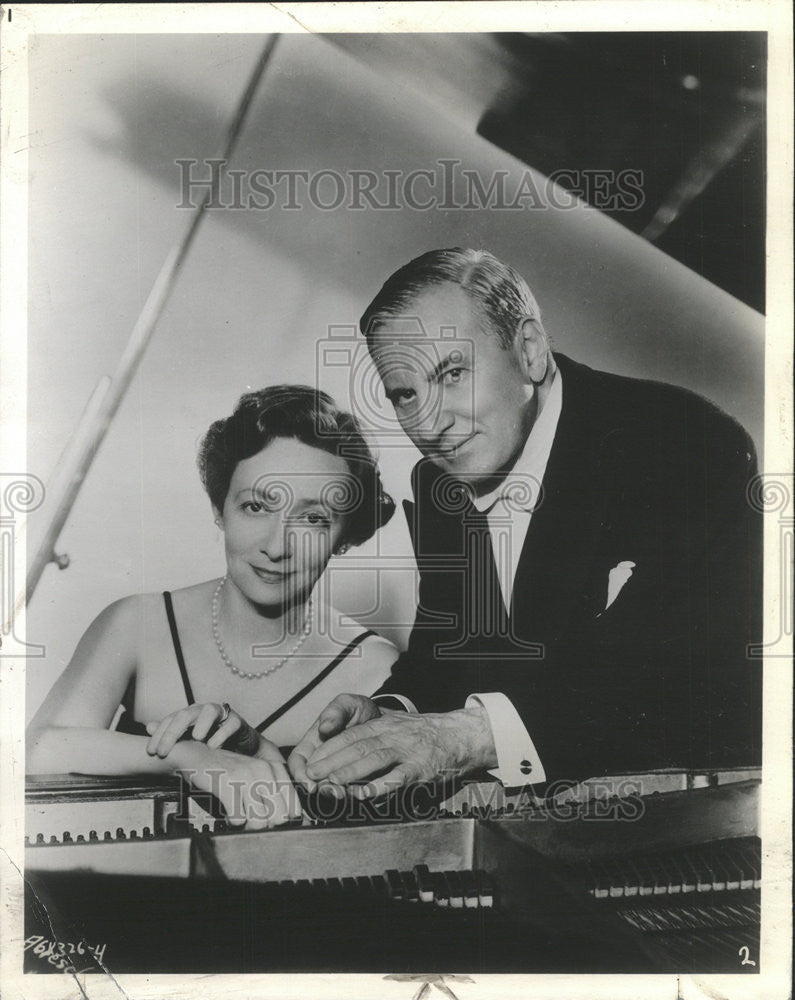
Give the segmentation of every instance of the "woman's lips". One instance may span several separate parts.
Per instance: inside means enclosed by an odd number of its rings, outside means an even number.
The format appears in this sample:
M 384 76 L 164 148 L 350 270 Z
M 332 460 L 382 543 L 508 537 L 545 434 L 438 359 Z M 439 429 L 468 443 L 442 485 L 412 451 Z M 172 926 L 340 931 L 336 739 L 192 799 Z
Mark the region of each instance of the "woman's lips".
M 280 572 L 258 567 L 252 565 L 252 569 L 257 576 L 266 582 L 273 583 L 281 583 L 288 579 L 292 574 L 288 572 Z

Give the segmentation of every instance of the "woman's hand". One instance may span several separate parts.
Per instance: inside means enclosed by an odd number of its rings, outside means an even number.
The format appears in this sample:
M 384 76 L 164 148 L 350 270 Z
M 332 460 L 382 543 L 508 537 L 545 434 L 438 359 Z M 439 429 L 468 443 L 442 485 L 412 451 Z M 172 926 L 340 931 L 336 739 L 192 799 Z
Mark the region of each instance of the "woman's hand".
M 262 754 L 262 744 L 268 742 L 227 704 L 194 704 L 170 714 L 158 722 L 147 722 L 146 729 L 150 737 L 147 746 L 147 754 L 164 758 L 172 751 L 176 743 L 190 730 L 193 740 L 206 743 L 208 747 L 214 749 L 222 748 L 247 756 L 259 756 L 270 760 L 271 754 Z
M 207 745 L 193 741 L 183 741 L 177 745 L 170 757 L 179 773 L 198 791 L 210 793 L 219 800 L 225 811 L 227 822 L 232 826 L 255 830 L 268 829 L 301 818 L 302 812 L 298 795 L 279 753 L 267 760 L 242 755 L 221 749 L 212 749 Z

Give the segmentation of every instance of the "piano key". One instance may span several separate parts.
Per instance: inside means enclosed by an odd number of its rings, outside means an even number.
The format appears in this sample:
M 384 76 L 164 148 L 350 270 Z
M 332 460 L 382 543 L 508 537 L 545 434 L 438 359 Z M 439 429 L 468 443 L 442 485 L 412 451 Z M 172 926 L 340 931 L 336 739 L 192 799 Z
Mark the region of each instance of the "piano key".
M 638 896 L 639 887 L 641 876 L 636 864 L 631 857 L 626 863 L 626 867 L 624 875 L 624 898 L 632 898 Z
M 687 856 L 682 856 L 680 863 L 680 869 L 682 881 L 681 884 L 681 891 L 683 895 L 695 892 L 698 880 L 696 871 L 691 861 Z
M 730 874 L 720 851 L 715 851 L 710 858 L 710 866 L 713 873 L 713 891 L 726 891 L 728 883 L 730 879 Z
M 477 874 L 478 878 L 479 903 L 482 908 L 490 908 L 494 907 L 495 889 L 494 879 L 486 872 L 479 870 Z
M 399 874 L 403 883 L 407 899 L 411 902 L 419 902 L 419 888 L 418 883 L 413 871 L 401 871 Z
M 449 890 L 449 904 L 451 908 L 463 908 L 464 905 L 463 892 L 460 873 L 456 871 L 445 871 L 445 876 Z
M 668 867 L 665 862 L 665 859 L 659 856 L 655 856 L 650 859 L 648 863 L 649 868 L 653 881 L 652 896 L 668 895 L 670 882 Z
M 421 902 L 433 902 L 434 898 L 434 883 L 427 865 L 421 864 L 414 867 L 414 875 L 417 881 L 419 898 Z
M 406 891 L 398 870 L 394 869 L 389 869 L 384 873 L 384 877 L 388 894 L 392 899 L 400 900 L 406 898 Z
M 447 880 L 443 872 L 436 872 L 431 875 L 434 883 L 434 900 L 436 905 L 442 908 L 448 908 L 450 893 L 449 886 Z
M 740 889 L 740 885 L 742 873 L 736 857 L 733 852 L 727 852 L 723 860 L 727 872 L 726 883 L 726 887 L 727 891 L 735 891 Z
M 645 897 L 653 895 L 656 882 L 656 876 L 650 864 L 645 859 L 639 858 L 637 861 L 637 866 L 640 873 L 640 883 L 638 889 L 638 896 Z
M 478 881 L 475 871 L 468 870 L 461 873 L 462 889 L 464 904 L 465 908 L 477 908 L 479 901 Z
M 596 899 L 603 899 L 609 897 L 609 880 L 603 864 L 598 861 L 594 861 L 589 866 L 589 872 L 591 887 L 589 891 Z
M 711 892 L 713 888 L 713 874 L 703 855 L 697 855 L 695 862 L 697 877 L 696 891 L 700 893 Z

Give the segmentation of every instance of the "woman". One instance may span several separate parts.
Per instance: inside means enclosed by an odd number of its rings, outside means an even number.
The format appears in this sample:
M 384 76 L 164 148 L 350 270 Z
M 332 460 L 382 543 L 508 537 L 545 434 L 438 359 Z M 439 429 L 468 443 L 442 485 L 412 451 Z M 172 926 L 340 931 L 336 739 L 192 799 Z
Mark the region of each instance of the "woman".
M 94 621 L 29 727 L 28 773 L 74 772 L 95 774 L 178 773 L 189 776 L 195 787 L 218 794 L 232 822 L 261 827 L 296 817 L 301 811 L 279 747 L 296 743 L 336 693 L 372 693 L 383 683 L 398 652 L 391 643 L 327 608 L 312 595 L 331 555 L 368 540 L 393 515 L 394 503 L 383 493 L 377 467 L 354 417 L 337 409 L 327 394 L 300 386 L 276 386 L 242 396 L 232 416 L 212 424 L 201 445 L 198 467 L 218 525 L 224 534 L 227 575 L 170 593 L 131 596 L 111 604 Z M 243 790 L 243 816 L 235 805 L 235 780 Z M 124 709 L 118 728 L 109 730 L 122 705 Z

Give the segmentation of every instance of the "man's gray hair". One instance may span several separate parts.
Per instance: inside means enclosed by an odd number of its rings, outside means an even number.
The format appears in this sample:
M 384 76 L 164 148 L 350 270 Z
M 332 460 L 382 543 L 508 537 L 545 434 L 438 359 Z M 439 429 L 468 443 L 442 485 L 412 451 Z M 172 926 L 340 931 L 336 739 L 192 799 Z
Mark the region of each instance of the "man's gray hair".
M 429 287 L 450 283 L 458 285 L 480 304 L 488 321 L 504 347 L 508 347 L 521 323 L 528 318 L 540 320 L 540 309 L 525 280 L 513 269 L 486 250 L 450 248 L 429 251 L 405 264 L 389 277 L 361 317 L 360 328 L 371 348 L 374 332 L 386 319 L 412 316 L 411 304 L 416 297 Z

